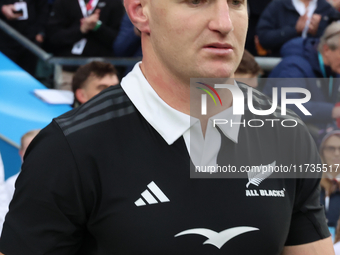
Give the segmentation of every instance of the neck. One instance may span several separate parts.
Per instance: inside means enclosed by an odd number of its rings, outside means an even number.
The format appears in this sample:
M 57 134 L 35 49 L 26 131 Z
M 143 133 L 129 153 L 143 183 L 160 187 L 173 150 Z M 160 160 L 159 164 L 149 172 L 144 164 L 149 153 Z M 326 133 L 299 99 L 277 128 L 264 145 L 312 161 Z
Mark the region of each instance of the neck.
M 161 99 L 173 108 L 179 111 L 189 115 L 190 113 L 190 80 L 187 81 L 187 83 L 183 82 L 175 77 L 171 75 L 162 68 L 154 68 L 159 67 L 149 60 L 143 57 L 143 60 L 141 65 L 141 69 L 145 77 L 149 83 Z

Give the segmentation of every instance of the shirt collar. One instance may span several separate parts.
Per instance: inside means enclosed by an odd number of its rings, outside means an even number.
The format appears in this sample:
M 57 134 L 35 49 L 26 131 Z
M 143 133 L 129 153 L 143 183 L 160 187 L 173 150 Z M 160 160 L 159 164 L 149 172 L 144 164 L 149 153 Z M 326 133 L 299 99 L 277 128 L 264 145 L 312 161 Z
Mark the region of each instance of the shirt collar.
M 213 119 L 221 119 L 226 120 L 229 122 L 225 124 L 215 124 L 219 127 L 223 134 L 235 143 L 238 143 L 238 138 L 240 123 L 242 115 L 234 115 L 233 112 L 233 106 L 224 111 L 217 114 L 210 118 L 209 121 L 212 125 L 213 123 Z M 235 86 L 237 86 L 237 84 L 235 81 Z
M 302 16 L 304 15 L 306 11 L 306 7 L 305 7 L 304 3 L 299 0 L 292 0 L 292 3 L 298 13 Z M 308 12 L 307 16 L 310 18 L 314 12 L 317 6 L 317 0 L 311 0 L 308 7 Z
M 124 77 L 121 83 L 122 88 L 140 113 L 148 122 L 163 138 L 170 146 L 172 144 L 177 140 L 199 120 L 181 112 L 171 107 L 160 98 L 146 79 L 140 68 L 140 62 L 134 66 L 132 71 L 128 75 Z M 239 125 L 233 125 L 232 128 L 229 124 L 232 118 L 233 123 L 241 121 L 241 115 L 232 115 L 232 106 L 226 110 L 210 118 L 209 121 L 213 118 L 223 118 L 228 120 L 228 125 L 216 124 L 222 131 L 224 135 L 236 143 L 238 142 Z

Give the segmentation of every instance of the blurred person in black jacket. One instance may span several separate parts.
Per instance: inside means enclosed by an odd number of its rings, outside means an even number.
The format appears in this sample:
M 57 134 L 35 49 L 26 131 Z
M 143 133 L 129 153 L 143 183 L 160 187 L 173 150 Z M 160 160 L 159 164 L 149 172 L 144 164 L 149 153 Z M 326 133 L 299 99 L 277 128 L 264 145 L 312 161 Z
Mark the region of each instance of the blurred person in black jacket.
M 256 56 L 258 55 L 255 44 L 256 28 L 258 22 L 261 14 L 266 7 L 272 0 L 248 0 L 248 6 L 249 18 L 248 31 L 247 35 L 245 48 L 253 55 Z
M 113 56 L 113 52 L 112 45 L 119 31 L 120 23 L 125 11 L 121 0 L 55 0 L 48 24 L 48 32 L 49 42 L 51 49 L 56 56 L 108 57 Z M 77 67 L 63 67 L 63 85 L 67 86 L 71 86 L 72 77 Z
M 0 0 L 0 18 L 30 40 L 40 46 L 44 42 L 45 28 L 48 17 L 48 4 L 47 0 L 26 0 L 18 2 L 15 0 Z M 7 56 L 30 74 L 34 75 L 37 61 L 37 57 L 0 29 L 0 51 Z
M 283 45 L 290 40 L 297 37 L 310 38 L 320 38 L 327 26 L 339 16 L 339 12 L 333 8 L 334 7 L 325 0 L 275 0 L 268 5 L 262 13 L 258 22 L 256 32 L 258 36 L 259 42 L 263 48 L 267 50 L 267 55 L 276 56 L 280 56 L 280 50 Z

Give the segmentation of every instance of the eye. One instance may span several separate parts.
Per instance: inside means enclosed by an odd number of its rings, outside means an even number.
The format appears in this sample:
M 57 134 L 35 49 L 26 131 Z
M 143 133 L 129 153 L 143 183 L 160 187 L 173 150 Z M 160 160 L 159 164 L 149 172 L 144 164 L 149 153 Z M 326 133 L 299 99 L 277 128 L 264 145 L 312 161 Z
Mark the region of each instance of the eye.
M 231 1 L 232 5 L 237 6 L 241 5 L 243 2 L 244 1 L 238 0 L 233 0 Z
M 190 5 L 195 6 L 201 5 L 208 1 L 209 0 L 189 0 Z
M 192 4 L 196 5 L 200 4 L 201 0 L 192 0 L 191 3 Z

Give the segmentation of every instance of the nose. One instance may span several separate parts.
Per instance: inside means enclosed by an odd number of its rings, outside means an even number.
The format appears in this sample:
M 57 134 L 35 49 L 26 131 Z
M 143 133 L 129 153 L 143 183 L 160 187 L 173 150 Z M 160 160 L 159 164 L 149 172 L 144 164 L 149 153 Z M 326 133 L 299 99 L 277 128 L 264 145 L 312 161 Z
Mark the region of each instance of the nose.
M 217 0 L 215 5 L 213 9 L 212 17 L 209 23 L 209 28 L 210 30 L 218 32 L 224 35 L 225 35 L 234 30 L 233 22 L 232 21 L 230 16 L 230 12 L 228 2 L 230 1 L 222 0 Z

